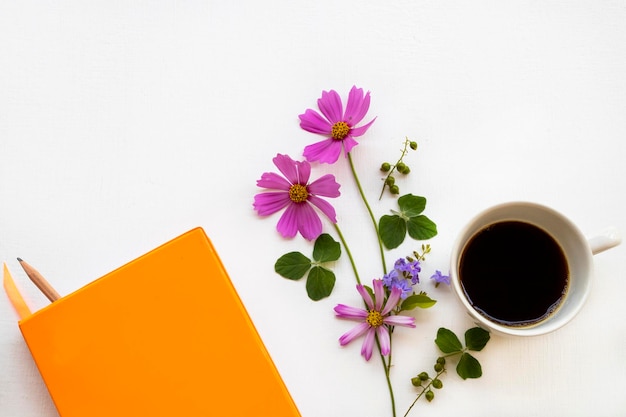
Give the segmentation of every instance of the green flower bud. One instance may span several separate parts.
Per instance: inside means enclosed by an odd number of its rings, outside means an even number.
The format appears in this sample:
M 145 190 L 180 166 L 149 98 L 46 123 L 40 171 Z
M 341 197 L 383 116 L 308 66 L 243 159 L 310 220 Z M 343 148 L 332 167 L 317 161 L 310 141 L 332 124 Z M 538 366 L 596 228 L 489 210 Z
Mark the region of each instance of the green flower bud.
M 409 145 L 412 150 L 416 150 L 418 146 L 417 142 L 413 141 L 411 141 Z
M 437 362 L 434 366 L 434 370 L 438 373 L 442 371 L 444 368 L 444 366 L 442 364 L 438 363 Z
M 423 381 L 425 381 L 429 379 L 429 377 L 428 373 L 424 372 L 421 372 L 418 376 L 419 379 Z
M 413 386 L 418 387 L 416 386 L 421 386 L 422 382 L 422 380 L 418 377 L 413 377 L 415 378 L 411 378 L 411 382 Z
M 393 194 L 397 194 L 395 195 L 399 194 L 400 190 L 399 192 L 399 187 L 397 185 L 393 185 L 391 186 L 390 187 L 390 192 Z
M 391 167 L 391 166 L 388 162 L 384 162 L 381 166 L 380 169 L 381 171 L 386 172 L 390 171 Z
M 399 172 L 403 173 L 401 174 L 408 175 L 410 173 L 410 169 L 409 167 L 405 165 L 402 170 L 399 170 Z
M 430 403 L 433 400 L 435 395 L 433 391 L 430 390 L 426 392 L 425 395 L 426 401 L 427 399 Z
M 402 162 L 400 162 L 396 165 L 396 169 L 400 172 L 401 172 L 406 168 L 406 164 Z
M 395 184 L 395 178 L 392 176 L 388 176 L 385 181 L 385 184 L 389 186 L 391 186 Z
M 440 364 L 445 365 L 446 361 L 444 357 L 439 357 L 436 362 Z
M 438 379 L 434 379 L 432 382 L 432 386 L 437 389 L 440 389 L 444 386 L 443 385 L 442 381 Z

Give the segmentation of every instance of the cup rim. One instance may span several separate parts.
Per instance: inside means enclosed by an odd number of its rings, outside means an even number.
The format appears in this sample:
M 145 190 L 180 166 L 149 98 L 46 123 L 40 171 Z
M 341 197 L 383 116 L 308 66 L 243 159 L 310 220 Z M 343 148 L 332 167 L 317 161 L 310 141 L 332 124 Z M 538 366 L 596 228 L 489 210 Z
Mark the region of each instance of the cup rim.
M 491 206 L 481 211 L 470 219 L 459 232 L 452 247 L 450 263 L 451 284 L 457 297 L 478 326 L 502 335 L 519 336 L 537 336 L 552 332 L 562 327 L 573 319 L 581 309 L 587 299 L 592 278 L 592 269 L 593 261 L 591 249 L 587 239 L 573 222 L 566 216 L 560 212 L 548 206 L 528 201 L 510 201 Z M 586 255 L 589 267 L 586 290 L 579 297 L 577 304 L 569 307 L 570 311 L 558 320 L 552 320 L 548 319 L 532 325 L 521 327 L 512 327 L 493 322 L 481 314 L 473 307 L 465 296 L 457 271 L 463 247 L 476 233 L 494 222 L 485 222 L 480 226 L 475 225 L 488 214 L 492 212 L 505 209 L 510 207 L 525 208 L 542 211 L 559 218 L 572 232 L 584 247 L 583 251 Z M 517 220 L 538 226 L 551 235 L 553 234 L 544 226 L 522 217 L 512 218 L 509 220 Z M 495 222 L 507 221 L 503 219 Z

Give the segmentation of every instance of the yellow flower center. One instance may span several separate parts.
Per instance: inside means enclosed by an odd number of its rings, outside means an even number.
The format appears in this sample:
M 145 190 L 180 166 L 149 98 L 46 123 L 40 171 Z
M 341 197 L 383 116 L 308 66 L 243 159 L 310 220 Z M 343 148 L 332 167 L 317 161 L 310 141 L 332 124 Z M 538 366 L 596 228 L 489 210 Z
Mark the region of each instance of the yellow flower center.
M 309 194 L 307 190 L 306 186 L 299 184 L 294 184 L 290 187 L 289 192 L 289 196 L 292 201 L 296 203 L 300 203 L 306 201 L 308 197 Z
M 341 122 L 336 122 L 332 127 L 332 132 L 331 130 L 332 138 L 338 140 L 342 140 L 348 135 L 350 131 L 350 127 L 349 126 L 346 122 L 340 121 Z
M 370 326 L 374 327 L 378 327 L 382 325 L 383 323 L 383 317 L 380 312 L 376 311 L 369 311 L 367 316 L 366 321 Z

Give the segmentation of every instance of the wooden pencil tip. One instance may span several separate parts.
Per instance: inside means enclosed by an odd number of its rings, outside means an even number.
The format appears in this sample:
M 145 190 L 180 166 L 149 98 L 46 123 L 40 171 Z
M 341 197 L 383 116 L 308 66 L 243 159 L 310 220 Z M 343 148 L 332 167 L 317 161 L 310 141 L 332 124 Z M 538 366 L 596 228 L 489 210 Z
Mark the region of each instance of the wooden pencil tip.
M 18 262 L 21 262 L 19 263 L 24 262 L 22 261 L 24 260 L 19 257 L 17 257 Z

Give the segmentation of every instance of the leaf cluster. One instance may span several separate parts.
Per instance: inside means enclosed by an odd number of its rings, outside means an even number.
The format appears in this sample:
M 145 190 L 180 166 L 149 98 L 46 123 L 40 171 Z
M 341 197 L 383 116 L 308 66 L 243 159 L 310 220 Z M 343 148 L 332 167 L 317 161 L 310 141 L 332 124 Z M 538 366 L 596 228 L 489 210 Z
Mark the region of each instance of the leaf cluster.
M 482 374 L 482 369 L 478 360 L 468 353 L 468 351 L 481 351 L 485 346 L 490 338 L 489 332 L 479 327 L 475 327 L 466 331 L 464 336 L 465 342 L 465 348 L 462 344 L 458 337 L 452 331 L 442 327 L 438 330 L 435 342 L 438 347 L 447 357 L 457 355 L 461 355 L 456 367 L 457 374 L 463 379 L 472 378 L 479 378 Z
M 275 271 L 285 278 L 293 280 L 299 280 L 308 274 L 306 285 L 307 294 L 311 300 L 318 301 L 329 296 L 333 290 L 336 279 L 335 274 L 330 270 L 320 264 L 338 260 L 341 255 L 341 251 L 340 244 L 333 239 L 330 235 L 323 233 L 315 240 L 312 256 L 313 260 L 304 255 L 300 252 L 294 251 L 281 256 L 275 263 Z
M 407 233 L 412 238 L 416 240 L 424 240 L 429 239 L 437 235 L 437 228 L 435 223 L 426 216 L 422 214 L 426 206 L 426 197 L 418 196 L 408 194 L 401 197 L 397 200 L 399 211 L 392 211 L 393 215 L 383 215 L 379 221 L 379 235 L 383 243 L 387 249 L 393 249 L 402 244 L 406 237 Z
M 418 400 L 424 396 L 429 403 L 436 397 L 433 388 L 437 390 L 443 388 L 443 383 L 440 378 L 446 371 L 447 358 L 452 356 L 461 355 L 456 367 L 457 374 L 463 379 L 472 378 L 479 378 L 482 374 L 482 369 L 480 363 L 470 354 L 466 351 L 479 351 L 483 349 L 491 337 L 488 332 L 481 328 L 475 327 L 466 331 L 464 336 L 465 342 L 464 348 L 459 338 L 451 330 L 439 327 L 435 341 L 438 348 L 446 355 L 438 357 L 433 367 L 436 375 L 432 377 L 425 371 L 420 373 L 411 379 L 412 385 L 421 389 L 417 396 L 404 415 L 404 417 L 408 416 L 411 410 Z

